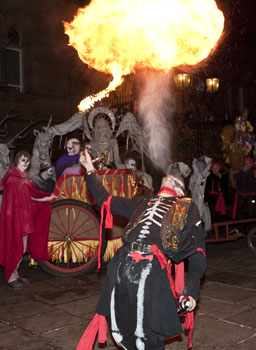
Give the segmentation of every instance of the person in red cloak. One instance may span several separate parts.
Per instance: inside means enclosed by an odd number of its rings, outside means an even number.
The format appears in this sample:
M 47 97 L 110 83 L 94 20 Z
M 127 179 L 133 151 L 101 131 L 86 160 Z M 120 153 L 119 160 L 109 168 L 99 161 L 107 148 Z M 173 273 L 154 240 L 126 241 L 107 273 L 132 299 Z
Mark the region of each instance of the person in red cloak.
M 23 254 L 27 251 L 32 259 L 40 260 L 44 260 L 48 259 L 47 245 L 49 228 L 51 211 L 50 206 L 50 201 L 56 197 L 52 194 L 35 189 L 32 181 L 28 177 L 27 172 L 30 162 L 30 155 L 24 151 L 19 151 L 15 157 L 14 164 L 1 181 L 1 187 L 3 190 L 3 198 L 0 219 L 0 264 L 5 268 L 5 279 L 9 286 L 15 289 L 19 289 L 30 282 L 28 280 L 19 276 L 18 271 L 19 266 L 22 260 Z

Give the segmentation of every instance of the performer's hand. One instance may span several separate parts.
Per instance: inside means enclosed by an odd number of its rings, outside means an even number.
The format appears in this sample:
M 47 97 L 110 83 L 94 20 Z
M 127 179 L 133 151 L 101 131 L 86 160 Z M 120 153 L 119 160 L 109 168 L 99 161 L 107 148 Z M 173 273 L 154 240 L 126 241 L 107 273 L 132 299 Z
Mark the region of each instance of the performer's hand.
M 197 304 L 194 298 L 190 296 L 186 297 L 189 299 L 189 306 L 188 311 L 190 312 L 194 310 Z M 181 302 L 181 300 L 185 297 L 183 296 L 184 295 L 180 296 L 179 302 Z
M 88 171 L 86 172 L 91 172 L 95 171 L 94 165 L 93 165 L 91 157 L 87 149 L 84 149 L 84 151 L 80 152 L 80 156 L 79 161 L 85 168 Z
M 37 198 L 31 197 L 32 200 L 41 202 L 50 201 L 57 198 L 57 197 L 53 192 L 50 196 L 46 196 L 41 198 Z
M 47 200 L 52 201 L 54 199 L 58 198 L 57 197 L 53 192 L 48 198 L 50 198 Z

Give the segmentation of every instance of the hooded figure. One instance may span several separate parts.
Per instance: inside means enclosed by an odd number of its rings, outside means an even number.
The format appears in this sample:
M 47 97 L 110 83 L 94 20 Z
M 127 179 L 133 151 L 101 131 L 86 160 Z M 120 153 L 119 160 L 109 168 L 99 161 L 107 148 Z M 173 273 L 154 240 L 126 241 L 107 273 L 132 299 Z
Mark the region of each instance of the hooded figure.
M 80 141 L 76 138 L 72 138 L 67 141 L 66 152 L 62 154 L 56 163 L 56 177 L 57 181 L 63 174 L 73 174 L 80 175 L 81 173 L 81 167 L 79 163 L 79 159 L 81 147 L 81 145 Z
M 55 175 L 55 169 L 53 165 L 49 163 L 41 163 L 40 166 L 39 175 L 35 176 L 32 178 L 35 188 L 45 192 L 53 192 L 55 187 L 55 182 L 53 178 Z
M 23 287 L 23 284 L 27 284 L 27 280 L 20 277 L 17 270 L 24 254 L 27 251 L 33 259 L 44 260 L 48 260 L 48 250 L 47 246 L 51 211 L 50 206 L 50 201 L 55 197 L 35 189 L 32 180 L 28 178 L 27 172 L 30 162 L 30 155 L 24 151 L 19 151 L 16 156 L 14 164 L 4 177 L 1 183 L 3 190 L 3 198 L 0 219 L 0 264 L 5 268 L 5 279 L 11 288 L 19 289 Z
M 204 227 L 205 231 L 209 231 L 211 228 L 211 216 L 210 211 L 208 205 L 205 205 L 204 200 L 204 196 L 207 176 L 210 174 L 211 163 L 212 165 L 212 159 L 206 156 L 201 157 L 193 160 L 192 166 L 193 168 L 193 173 L 190 178 L 189 185 L 190 190 L 192 195 L 192 199 L 196 204 L 199 210 L 200 217 L 204 223 Z

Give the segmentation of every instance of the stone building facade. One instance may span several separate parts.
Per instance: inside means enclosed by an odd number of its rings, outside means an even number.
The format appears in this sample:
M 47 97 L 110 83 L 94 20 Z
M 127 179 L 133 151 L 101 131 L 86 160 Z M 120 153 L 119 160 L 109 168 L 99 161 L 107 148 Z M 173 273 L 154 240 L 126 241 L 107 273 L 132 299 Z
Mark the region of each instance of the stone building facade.
M 68 44 L 68 38 L 64 31 L 63 21 L 71 21 L 79 6 L 84 6 L 86 1 L 72 0 L 1 0 L 0 5 L 0 122 L 10 110 L 14 117 L 7 119 L 8 135 L 1 141 L 5 143 L 13 137 L 33 119 L 36 123 L 28 129 L 28 134 L 24 139 L 15 141 L 15 149 L 24 148 L 31 152 L 34 140 L 33 129 L 38 129 L 47 124 L 51 115 L 53 124 L 64 121 L 77 111 L 77 106 L 81 99 L 106 87 L 106 77 L 102 74 L 88 68 L 79 58 L 76 51 Z

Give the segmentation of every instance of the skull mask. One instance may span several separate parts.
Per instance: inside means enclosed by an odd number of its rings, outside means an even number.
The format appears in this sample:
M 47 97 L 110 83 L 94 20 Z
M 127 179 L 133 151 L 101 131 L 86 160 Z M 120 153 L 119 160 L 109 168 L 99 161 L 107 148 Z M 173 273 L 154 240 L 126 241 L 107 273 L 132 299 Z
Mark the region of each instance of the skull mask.
M 78 139 L 74 138 L 73 138 L 69 140 L 68 139 L 67 146 L 67 152 L 69 156 L 71 156 L 76 155 L 80 153 L 80 141 Z
M 30 160 L 26 157 L 23 154 L 20 159 L 18 161 L 18 165 L 17 165 L 19 169 L 23 172 L 28 169 L 28 168 L 30 164 Z
M 125 162 L 125 165 L 126 169 L 132 170 L 136 171 L 134 170 L 137 170 L 136 165 L 136 160 L 132 158 L 128 158 Z

